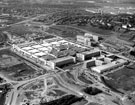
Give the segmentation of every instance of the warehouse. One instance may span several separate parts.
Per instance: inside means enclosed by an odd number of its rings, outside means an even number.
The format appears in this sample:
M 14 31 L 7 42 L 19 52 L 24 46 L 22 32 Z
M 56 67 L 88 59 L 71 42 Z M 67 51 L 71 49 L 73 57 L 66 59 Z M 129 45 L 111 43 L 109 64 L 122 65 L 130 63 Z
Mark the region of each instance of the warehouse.
M 61 69 L 62 66 L 75 63 L 76 61 L 75 57 L 70 56 L 66 56 L 68 57 L 59 58 L 49 61 L 48 62 L 48 66 L 49 66 L 53 69 L 57 68 L 55 67 L 60 67 Z

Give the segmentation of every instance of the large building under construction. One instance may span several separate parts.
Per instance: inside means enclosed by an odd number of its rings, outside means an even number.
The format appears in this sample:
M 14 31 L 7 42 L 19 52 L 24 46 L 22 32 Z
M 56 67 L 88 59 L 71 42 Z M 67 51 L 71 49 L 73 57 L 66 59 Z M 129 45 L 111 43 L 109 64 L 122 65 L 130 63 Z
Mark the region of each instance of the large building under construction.
M 83 68 L 87 69 L 86 68 L 98 73 L 102 73 L 106 71 L 114 69 L 123 65 L 128 61 L 122 59 L 122 58 L 117 57 L 117 59 L 113 59 L 113 56 L 115 55 L 111 55 L 106 53 L 105 55 L 102 53 L 103 51 L 93 48 L 89 48 L 79 44 L 67 41 L 62 38 L 57 37 L 52 39 L 42 40 L 44 41 L 39 43 L 37 42 L 31 42 L 15 45 L 13 45 L 12 50 L 18 54 L 26 59 L 28 59 L 33 62 L 43 67 L 48 67 L 53 70 L 55 70 L 57 66 L 57 68 L 61 68 L 67 66 L 76 64 L 81 62 L 82 64 L 83 62 Z
M 12 50 L 23 57 L 32 61 L 44 67 L 47 66 L 52 67 L 50 68 L 55 69 L 56 66 L 60 67 L 65 64 L 75 63 L 76 61 L 76 55 L 78 52 L 82 52 L 87 51 L 90 49 L 81 45 L 70 42 L 67 41 L 61 38 L 51 38 L 53 39 L 44 40 L 43 43 L 31 42 L 15 45 L 14 44 Z

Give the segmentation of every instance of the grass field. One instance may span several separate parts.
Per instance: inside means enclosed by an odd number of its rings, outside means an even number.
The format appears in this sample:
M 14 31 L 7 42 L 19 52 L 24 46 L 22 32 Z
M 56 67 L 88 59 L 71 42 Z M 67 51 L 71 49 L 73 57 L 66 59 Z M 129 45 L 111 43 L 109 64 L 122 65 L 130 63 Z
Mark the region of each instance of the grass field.
M 114 88 L 114 89 L 118 89 L 117 90 L 125 93 L 126 92 L 131 92 L 135 91 L 135 64 L 133 64 L 127 67 L 125 67 L 115 72 L 107 74 L 106 76 L 112 79 L 108 80 L 105 80 L 107 84 Z
M 114 34 L 113 33 L 113 32 L 109 30 L 105 30 L 100 28 L 91 26 L 92 25 L 80 26 L 76 26 L 75 24 L 75 27 L 86 30 L 90 32 L 95 33 L 97 35 L 104 37 L 109 37 Z
M 82 31 L 78 30 L 74 28 L 67 27 L 63 26 L 52 26 L 54 27 L 50 27 L 50 28 L 47 32 L 56 34 L 57 35 L 65 38 L 69 38 L 70 40 L 70 38 L 75 39 L 77 35 L 82 35 L 85 33 Z
M 26 34 L 28 34 L 33 33 L 28 29 L 29 28 L 23 25 L 24 24 L 20 24 L 18 25 L 12 26 L 7 29 L 8 32 L 12 35 L 16 35 L 22 37 Z
M 26 64 L 26 62 L 21 58 L 17 55 L 9 50 L 1 50 L 0 53 L 0 71 L 3 75 L 12 80 L 21 80 L 19 79 L 24 77 L 28 79 L 27 77 L 32 77 L 32 75 L 37 71 L 30 66 L 31 65 Z

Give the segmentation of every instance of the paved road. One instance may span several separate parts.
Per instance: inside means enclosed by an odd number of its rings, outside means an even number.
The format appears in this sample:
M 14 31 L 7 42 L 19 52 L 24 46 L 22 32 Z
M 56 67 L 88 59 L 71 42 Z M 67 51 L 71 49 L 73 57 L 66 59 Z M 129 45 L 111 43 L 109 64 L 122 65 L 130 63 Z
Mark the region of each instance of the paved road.
M 27 80 L 20 83 L 21 83 L 15 86 L 14 86 L 14 89 L 12 90 L 13 92 L 11 93 L 12 95 L 10 95 L 10 99 L 8 99 L 9 102 L 8 103 L 11 103 L 9 105 L 16 105 L 16 102 L 17 102 L 18 96 L 21 93 L 21 91 L 23 91 L 23 89 L 27 85 L 33 82 L 32 82 L 40 79 L 44 79 L 45 78 L 53 76 L 54 74 L 45 74 L 45 75 L 40 76 L 36 78 L 34 78 L 30 80 Z M 7 105 L 8 105 L 8 104 Z
M 61 77 L 55 74 L 44 74 L 46 75 L 42 75 L 38 77 L 34 78 L 30 80 L 23 81 L 14 86 L 14 89 L 10 92 L 8 96 L 9 96 L 7 100 L 6 98 L 6 104 L 9 105 L 16 105 L 17 99 L 18 99 L 18 95 L 19 95 L 22 90 L 23 92 L 23 87 L 24 87 L 30 83 L 37 80 L 42 79 L 56 75 L 54 76 L 56 76 L 55 78 L 55 82 L 56 80 L 57 84 L 66 89 L 74 93 L 75 94 L 82 96 L 87 95 L 83 93 L 78 89 L 79 88 L 70 85 L 66 83 L 65 84 L 65 80 L 64 82 Z M 23 23 L 31 21 L 39 17 L 48 15 L 50 14 L 42 14 L 36 17 L 25 20 L 14 24 L 9 25 L 12 26 Z M 60 25 L 62 26 L 71 27 L 82 31 L 87 33 L 91 33 L 92 32 L 86 31 L 86 30 L 71 26 L 65 25 Z M 102 85 L 104 84 L 99 84 L 99 86 L 93 85 L 93 86 L 101 89 L 102 91 L 103 87 Z M 7 80 L 8 82 L 12 82 L 13 81 Z M 93 99 L 89 97 L 87 97 L 90 99 Z

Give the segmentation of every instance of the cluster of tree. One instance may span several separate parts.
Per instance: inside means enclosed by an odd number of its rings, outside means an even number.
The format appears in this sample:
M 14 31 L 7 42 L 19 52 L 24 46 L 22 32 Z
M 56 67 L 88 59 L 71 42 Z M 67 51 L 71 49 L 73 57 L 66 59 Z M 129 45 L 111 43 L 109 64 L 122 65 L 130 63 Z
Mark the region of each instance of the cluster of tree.
M 71 104 L 75 103 L 79 101 L 81 101 L 85 98 L 81 97 L 78 97 L 74 95 L 68 95 L 64 96 L 61 98 L 48 102 L 43 102 L 39 104 L 42 105 L 73 105 Z
M 90 87 L 88 87 L 84 89 L 85 90 L 82 90 L 88 94 L 93 95 L 98 95 L 96 94 L 102 93 L 102 91 L 96 88 Z
M 0 37 L 0 45 L 1 45 L 5 44 L 8 39 L 7 35 L 6 35 L 1 32 Z
M 133 49 L 131 52 L 130 50 L 130 55 L 135 56 L 135 51 Z

